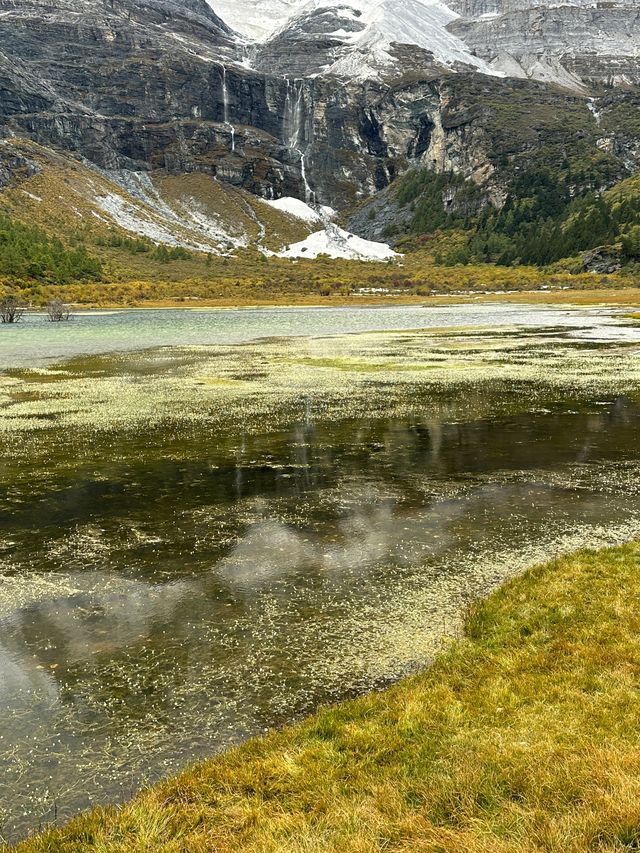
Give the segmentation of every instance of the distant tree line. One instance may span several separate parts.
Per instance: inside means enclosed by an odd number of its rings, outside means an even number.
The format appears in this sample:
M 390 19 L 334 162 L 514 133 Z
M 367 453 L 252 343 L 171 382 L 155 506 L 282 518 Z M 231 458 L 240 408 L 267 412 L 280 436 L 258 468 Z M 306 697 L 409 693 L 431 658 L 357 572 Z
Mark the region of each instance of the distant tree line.
M 412 213 L 409 229 L 415 235 L 431 233 L 438 229 L 461 229 L 467 232 L 467 242 L 438 256 L 436 260 L 444 264 L 460 264 L 486 262 L 508 266 L 523 264 L 543 266 L 598 246 L 620 243 L 622 261 L 640 261 L 640 193 L 631 192 L 610 197 L 592 189 L 576 194 L 576 186 L 588 185 L 603 177 L 567 173 L 564 178 L 549 168 L 530 169 L 514 180 L 504 206 L 499 210 L 485 200 L 477 187 L 454 175 L 439 175 L 423 170 L 411 173 L 400 180 L 395 199 L 403 206 L 409 205 Z
M 142 254 L 147 254 L 154 259 L 162 263 L 178 260 L 187 260 L 192 257 L 191 252 L 186 248 L 179 246 L 172 247 L 161 244 L 157 245 L 150 240 L 136 237 L 130 237 L 114 231 L 105 236 L 99 237 L 97 241 L 98 245 L 121 249 L 133 255 Z
M 83 243 L 69 249 L 59 240 L 52 237 L 36 226 L 26 224 L 5 215 L 0 215 L 0 276 L 30 279 L 52 284 L 63 284 L 81 281 L 101 279 L 102 265 L 99 259 L 90 255 Z

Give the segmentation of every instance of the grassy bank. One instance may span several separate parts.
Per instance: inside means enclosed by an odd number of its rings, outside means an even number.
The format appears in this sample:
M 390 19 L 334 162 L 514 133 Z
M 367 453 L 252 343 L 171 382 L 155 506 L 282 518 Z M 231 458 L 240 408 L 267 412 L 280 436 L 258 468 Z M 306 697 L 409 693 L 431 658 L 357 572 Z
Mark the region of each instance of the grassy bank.
M 466 293 L 454 295 L 435 295 L 427 298 L 414 294 L 363 295 L 343 296 L 339 295 L 327 297 L 298 295 L 294 294 L 290 297 L 256 298 L 247 297 L 229 298 L 211 298 L 180 300 L 170 298 L 146 299 L 134 305 L 128 305 L 118 302 L 72 303 L 79 309 L 171 308 L 206 308 L 283 307 L 348 307 L 410 305 L 421 305 L 434 307 L 479 302 L 579 306 L 597 305 L 635 307 L 640 304 L 640 287 L 630 287 L 618 289 L 575 289 L 548 291 Z M 629 319 L 637 319 L 637 314 L 630 314 Z
M 573 273 L 560 269 L 540 269 L 529 266 L 507 267 L 487 264 L 446 267 L 435 264 L 432 249 L 413 250 L 393 263 L 370 263 L 322 258 L 296 261 L 278 258 L 266 258 L 248 249 L 231 258 L 190 254 L 164 263 L 147 255 L 129 255 L 121 249 L 106 249 L 93 252 L 101 264 L 102 273 L 98 280 L 65 280 L 64 284 L 44 279 L 0 275 L 0 296 L 11 292 L 27 305 L 42 306 L 54 298 L 87 306 L 142 306 L 156 303 L 197 304 L 324 302 L 345 299 L 391 300 L 494 295 L 528 296 L 599 291 L 605 300 L 613 292 L 638 289 L 638 276 L 628 269 L 614 274 Z
M 432 668 L 388 690 L 323 711 L 301 725 L 249 743 L 140 795 L 123 809 L 98 809 L 19 846 L 19 851 L 261 851 L 430 851 L 442 853 L 623 851 L 640 849 L 640 544 L 594 552 L 583 552 L 549 563 L 508 584 L 470 614 L 465 637 L 441 655 Z
M 60 292 L 73 311 L 94 310 L 180 308 L 242 308 L 265 307 L 345 307 L 419 305 L 434 307 L 482 302 L 529 304 L 533 305 L 600 306 L 618 306 L 634 309 L 640 304 L 640 287 L 546 290 L 509 292 L 496 291 L 437 294 L 427 297 L 412 293 L 335 295 L 327 296 L 295 293 L 278 296 L 239 294 L 235 297 L 214 295 L 198 297 L 149 296 L 139 300 L 129 302 L 121 299 L 105 286 L 94 294 L 95 299 L 75 300 L 76 293 Z M 30 311 L 45 311 L 44 307 L 40 304 L 28 303 Z M 629 319 L 637 319 L 636 313 L 629 313 Z

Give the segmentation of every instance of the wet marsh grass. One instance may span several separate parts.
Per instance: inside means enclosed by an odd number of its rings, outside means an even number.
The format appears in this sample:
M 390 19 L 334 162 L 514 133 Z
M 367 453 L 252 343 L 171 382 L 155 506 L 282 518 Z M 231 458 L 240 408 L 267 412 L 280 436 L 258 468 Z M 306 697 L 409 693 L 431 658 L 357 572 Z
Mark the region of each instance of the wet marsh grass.
M 18 845 L 20 853 L 51 851 L 261 851 L 429 851 L 433 853 L 519 853 L 635 850 L 640 843 L 640 739 L 639 732 L 640 622 L 640 544 L 597 551 L 583 551 L 531 570 L 470 610 L 464 635 L 440 655 L 431 668 L 382 692 L 322 710 L 306 722 L 251 742 L 147 791 L 122 808 L 98 809 Z
M 443 367 L 450 369 L 459 369 L 467 366 L 450 362 L 445 354 L 441 361 L 435 361 L 431 364 L 404 363 L 393 361 L 380 362 L 359 360 L 355 358 L 305 357 L 289 360 L 288 364 L 315 369 L 327 369 L 350 373 L 392 373 L 418 372 L 426 370 L 436 370 Z M 473 365 L 479 367 L 484 365 Z

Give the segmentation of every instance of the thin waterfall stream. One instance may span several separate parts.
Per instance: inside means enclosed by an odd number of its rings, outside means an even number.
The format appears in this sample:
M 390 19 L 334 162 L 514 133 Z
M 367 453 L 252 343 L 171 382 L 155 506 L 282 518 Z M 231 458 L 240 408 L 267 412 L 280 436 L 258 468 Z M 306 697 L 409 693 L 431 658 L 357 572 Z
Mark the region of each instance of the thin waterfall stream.
M 306 161 L 305 104 L 304 80 L 293 81 L 293 96 L 291 92 L 291 81 L 286 77 L 285 113 L 283 123 L 283 135 L 290 150 L 298 155 L 300 162 L 301 179 L 303 183 L 306 203 L 312 205 L 316 204 L 316 196 L 309 183 L 307 173 Z
M 224 124 L 228 127 L 231 135 L 231 149 L 232 153 L 235 152 L 235 128 L 229 119 L 230 111 L 230 105 L 227 78 L 227 71 L 226 66 L 222 63 L 222 87 Z

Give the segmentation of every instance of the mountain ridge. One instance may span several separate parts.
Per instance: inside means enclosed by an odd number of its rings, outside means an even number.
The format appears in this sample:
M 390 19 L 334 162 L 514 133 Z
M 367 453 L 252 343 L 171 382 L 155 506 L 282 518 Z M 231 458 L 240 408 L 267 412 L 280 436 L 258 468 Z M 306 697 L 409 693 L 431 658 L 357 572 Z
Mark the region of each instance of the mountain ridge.
M 253 4 L 224 0 L 220 5 L 211 0 L 231 26 L 252 42 L 256 68 L 271 68 L 279 52 L 286 56 L 286 47 L 305 45 L 313 58 L 319 41 L 324 45 L 324 65 L 312 58 L 307 68 L 293 65 L 294 73 L 307 75 L 322 73 L 365 77 L 383 74 L 393 60 L 389 49 L 392 44 L 417 46 L 431 53 L 442 67 L 466 66 L 490 75 L 513 76 L 551 82 L 576 91 L 587 91 L 589 84 L 636 85 L 640 82 L 638 31 L 640 24 L 640 10 L 632 0 L 574 0 L 546 5 L 535 0 L 450 0 L 449 4 L 435 0 L 407 0 L 403 2 L 351 0 L 266 0 Z
M 384 190 L 409 170 L 426 168 L 438 174 L 452 173 L 476 186 L 483 203 L 499 209 L 513 191 L 519 176 L 554 160 L 567 160 L 576 176 L 572 192 L 600 191 L 635 173 L 640 165 L 638 91 L 630 79 L 617 86 L 599 79 L 610 72 L 592 61 L 592 94 L 575 74 L 575 89 L 496 72 L 477 72 L 491 57 L 473 59 L 481 65 L 445 64 L 424 46 L 404 45 L 390 38 L 390 6 L 385 0 L 366 9 L 360 0 L 340 4 L 339 27 L 335 29 L 335 3 L 306 2 L 306 21 L 293 50 L 291 26 L 285 22 L 275 34 L 253 47 L 203 0 L 85 0 L 53 4 L 40 0 L 0 0 L 0 161 L 0 184 L 16 186 L 39 165 L 10 142 L 23 139 L 100 170 L 106 181 L 118 174 L 133 187 L 142 175 L 198 175 L 267 201 L 290 197 L 346 212 Z M 441 16 L 447 27 L 461 26 L 463 12 L 490 23 L 531 9 L 523 0 L 460 1 L 453 12 L 442 4 L 407 0 L 394 24 L 397 39 L 416 8 Z M 353 60 L 357 65 L 366 52 L 372 74 L 336 74 Z M 218 246 L 205 242 L 202 250 L 227 252 L 229 242 L 222 237 Z M 553 7 L 563 17 L 569 9 L 585 12 L 587 3 Z M 614 8 L 636 16 L 635 6 L 621 2 Z M 299 22 L 300 4 L 288 4 L 293 20 Z M 381 51 L 364 51 L 370 35 Z M 617 59 L 623 66 L 634 41 Z M 360 236 L 370 239 L 365 222 Z M 309 35 L 319 49 L 309 50 Z

